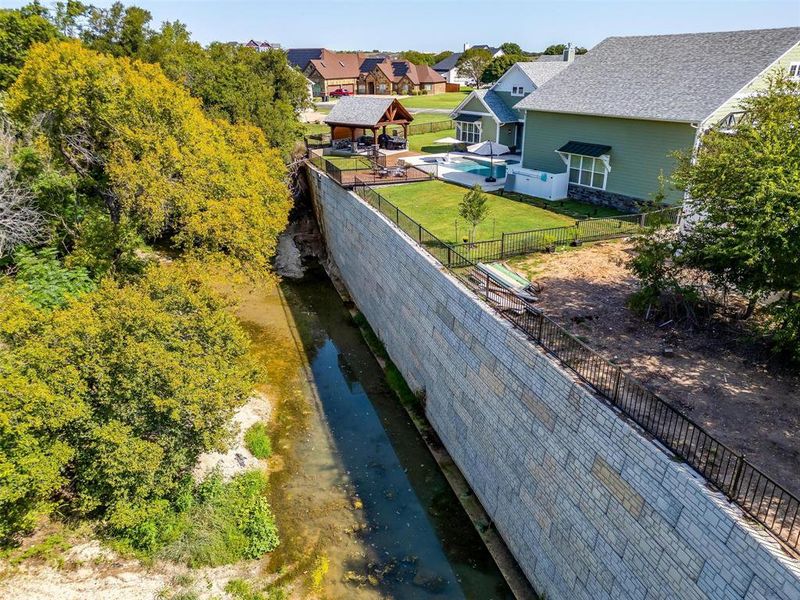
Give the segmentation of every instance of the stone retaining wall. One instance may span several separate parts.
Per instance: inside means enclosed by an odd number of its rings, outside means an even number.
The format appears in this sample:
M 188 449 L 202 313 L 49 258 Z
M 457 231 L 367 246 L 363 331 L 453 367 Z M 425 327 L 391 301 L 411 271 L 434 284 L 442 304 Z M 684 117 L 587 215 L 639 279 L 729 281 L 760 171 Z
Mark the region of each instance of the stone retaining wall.
M 537 591 L 552 599 L 763 598 L 800 599 L 800 568 L 762 528 L 743 519 L 739 510 L 707 486 L 701 477 L 645 436 L 632 424 L 464 288 L 382 215 L 311 167 L 308 175 L 328 250 L 350 294 L 384 344 L 412 389 L 425 393 L 427 416 Z

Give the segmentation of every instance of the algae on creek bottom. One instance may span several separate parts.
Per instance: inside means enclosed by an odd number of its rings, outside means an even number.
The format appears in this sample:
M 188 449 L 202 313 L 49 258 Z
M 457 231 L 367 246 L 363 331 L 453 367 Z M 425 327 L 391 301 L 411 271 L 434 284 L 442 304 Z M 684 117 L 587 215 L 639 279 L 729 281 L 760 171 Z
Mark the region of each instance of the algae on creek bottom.
M 300 581 L 319 584 L 321 598 L 512 598 L 498 570 L 402 406 L 387 385 L 382 372 L 329 281 L 317 272 L 298 283 L 282 283 L 278 289 L 238 293 L 238 315 L 252 336 L 254 355 L 268 373 L 265 390 L 276 405 L 271 430 L 273 449 L 270 500 L 280 528 L 281 544 L 270 558 L 267 569 L 285 583 Z M 319 565 L 327 560 L 327 574 L 320 574 Z

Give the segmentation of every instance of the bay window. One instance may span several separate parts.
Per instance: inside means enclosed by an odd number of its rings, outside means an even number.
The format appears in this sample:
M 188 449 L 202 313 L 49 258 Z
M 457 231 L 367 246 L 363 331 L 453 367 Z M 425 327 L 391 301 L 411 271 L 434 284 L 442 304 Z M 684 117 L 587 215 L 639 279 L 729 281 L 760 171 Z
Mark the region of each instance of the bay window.
M 456 121 L 456 138 L 466 143 L 471 144 L 477 143 L 481 141 L 481 121 L 467 122 Z

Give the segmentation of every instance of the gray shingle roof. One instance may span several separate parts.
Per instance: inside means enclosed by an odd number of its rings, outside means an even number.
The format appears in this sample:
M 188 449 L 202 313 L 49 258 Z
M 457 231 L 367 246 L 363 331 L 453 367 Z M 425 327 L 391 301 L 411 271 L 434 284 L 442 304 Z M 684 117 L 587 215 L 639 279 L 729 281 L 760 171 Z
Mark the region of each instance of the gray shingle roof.
M 789 28 L 726 32 L 608 38 L 592 49 L 588 55 L 548 81 L 545 85 L 516 104 L 516 108 L 546 111 L 700 123 L 800 40 L 800 27 Z
M 460 57 L 462 53 L 454 53 L 435 64 L 434 64 L 432 68 L 437 71 L 448 71 L 455 67 L 456 63 Z
M 501 123 L 506 123 L 517 122 L 520 118 L 518 113 L 513 109 L 509 107 L 497 93 L 491 90 L 475 90 L 474 93 L 477 97 L 481 98 Z
M 531 79 L 537 88 L 541 86 L 546 82 L 572 64 L 571 62 L 559 61 L 561 62 L 520 62 L 516 63 L 521 70 Z
M 351 96 L 343 97 L 337 102 L 323 122 L 330 123 L 373 126 L 378 122 L 395 99 L 391 97 L 384 98 Z

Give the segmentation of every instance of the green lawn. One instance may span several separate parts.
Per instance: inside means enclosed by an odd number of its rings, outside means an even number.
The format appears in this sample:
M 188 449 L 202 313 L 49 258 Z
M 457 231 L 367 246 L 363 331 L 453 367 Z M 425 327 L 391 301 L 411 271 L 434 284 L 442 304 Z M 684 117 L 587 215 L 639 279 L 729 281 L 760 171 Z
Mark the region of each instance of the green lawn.
M 455 129 L 450 129 L 431 133 L 429 133 L 409 136 L 409 150 L 428 153 L 435 153 L 446 152 L 453 147 L 449 145 L 436 145 L 433 141 L 447 137 L 455 137 Z
M 366 169 L 371 169 L 372 163 L 366 157 L 360 156 L 343 156 L 327 155 L 323 158 L 343 170 Z
M 440 181 L 423 182 L 384 187 L 379 190 L 382 195 L 443 240 L 454 243 L 460 243 L 468 234 L 468 227 L 465 221 L 458 216 L 458 204 L 468 190 L 463 187 Z M 516 200 L 488 194 L 489 213 L 485 221 L 476 228 L 476 240 L 495 239 L 503 232 L 512 232 L 525 230 L 573 225 L 574 219 Z
M 458 92 L 450 92 L 441 94 L 412 96 L 401 99 L 400 102 L 407 108 L 418 108 L 453 109 L 469 95 L 470 91 L 463 90 Z

